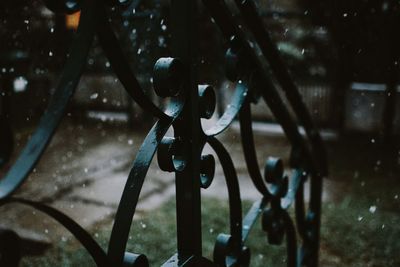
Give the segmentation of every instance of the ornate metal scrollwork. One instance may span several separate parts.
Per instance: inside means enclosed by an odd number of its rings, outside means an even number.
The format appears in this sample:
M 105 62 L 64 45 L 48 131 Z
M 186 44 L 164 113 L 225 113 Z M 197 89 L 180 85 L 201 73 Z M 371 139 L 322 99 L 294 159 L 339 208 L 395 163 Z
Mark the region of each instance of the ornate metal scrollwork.
M 55 12 L 69 13 L 79 9 L 82 13 L 79 28 L 70 50 L 70 56 L 66 64 L 55 93 L 34 134 L 11 169 L 0 181 L 0 204 L 18 202 L 40 210 L 52 217 L 69 230 L 89 252 L 98 266 L 149 266 L 146 255 L 125 252 L 133 217 L 147 172 L 156 152 L 160 170 L 175 173 L 177 198 L 177 254 L 162 266 L 250 266 L 250 249 L 245 245 L 251 229 L 261 215 L 261 224 L 270 244 L 281 244 L 286 237 L 288 267 L 303 266 L 314 267 L 318 265 L 319 232 L 322 178 L 327 175 L 324 150 L 318 133 L 275 47 L 262 23 L 252 0 L 235 1 L 244 19 L 245 25 L 241 28 L 223 0 L 206 0 L 202 1 L 230 45 L 226 53 L 226 77 L 236 84 L 230 104 L 213 126 L 207 129 L 201 123 L 201 118 L 210 119 L 213 115 L 216 103 L 214 88 L 209 85 L 199 85 L 196 80 L 196 18 L 197 0 L 173 0 L 171 6 L 172 33 L 173 41 L 171 57 L 158 59 L 154 67 L 153 85 L 156 95 L 170 99 L 164 111 L 158 107 L 145 94 L 124 56 L 116 36 L 109 24 L 105 5 L 102 1 L 86 0 L 73 0 L 55 1 L 45 0 L 48 7 Z M 70 218 L 55 209 L 40 203 L 11 197 L 25 180 L 40 158 L 63 116 L 67 103 L 73 94 L 83 70 L 94 35 L 98 38 L 116 75 L 132 98 L 141 107 L 157 119 L 138 152 L 126 182 L 116 214 L 107 252 L 103 250 L 85 230 Z M 201 154 L 206 143 L 210 145 L 222 166 L 228 191 L 230 234 L 219 234 L 215 244 L 213 261 L 203 258 L 201 248 L 201 207 L 200 190 L 211 187 L 215 173 L 215 157 L 210 154 Z M 261 98 L 266 102 L 281 125 L 293 148 L 290 166 L 292 170 L 290 176 L 285 175 L 282 160 L 274 158 L 267 159 L 263 176 L 258 165 L 252 129 L 251 105 Z M 230 125 L 239 116 L 242 143 L 249 176 L 260 196 L 243 218 L 238 179 L 232 158 L 218 138 Z M 12 233 L 0 231 L 0 263 L 18 262 L 18 238 Z M 305 139 L 299 132 L 297 126 L 271 80 L 270 74 L 263 68 L 262 59 L 269 64 L 285 92 L 294 111 L 307 134 Z M 263 54 L 259 56 L 250 45 L 244 32 L 245 28 L 252 33 Z M 303 190 L 306 179 L 310 180 L 310 203 L 306 209 Z M 286 210 L 295 202 L 296 227 Z M 112 5 L 126 5 L 130 0 L 109 0 Z M 7 241 L 15 245 L 13 252 L 3 245 Z M 174 137 L 165 136 L 170 127 L 174 127 Z M 301 240 L 297 240 L 296 230 Z

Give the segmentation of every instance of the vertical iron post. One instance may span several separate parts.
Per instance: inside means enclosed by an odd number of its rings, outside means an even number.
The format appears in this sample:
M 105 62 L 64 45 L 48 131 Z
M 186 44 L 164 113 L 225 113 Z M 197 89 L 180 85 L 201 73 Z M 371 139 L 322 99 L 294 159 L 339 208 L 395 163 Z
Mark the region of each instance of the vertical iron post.
M 187 164 L 184 170 L 176 173 L 176 193 L 177 225 L 177 244 L 179 262 L 183 262 L 189 257 L 194 256 L 201 257 L 201 215 L 200 182 L 200 121 L 198 109 L 198 93 L 196 77 L 197 65 L 197 25 L 196 21 L 197 13 L 197 2 L 194 0 L 171 0 L 171 6 L 172 48 L 173 56 L 180 59 L 185 67 L 184 78 L 184 93 L 186 98 L 185 105 L 181 116 L 174 124 L 175 138 L 181 140 L 185 147 Z

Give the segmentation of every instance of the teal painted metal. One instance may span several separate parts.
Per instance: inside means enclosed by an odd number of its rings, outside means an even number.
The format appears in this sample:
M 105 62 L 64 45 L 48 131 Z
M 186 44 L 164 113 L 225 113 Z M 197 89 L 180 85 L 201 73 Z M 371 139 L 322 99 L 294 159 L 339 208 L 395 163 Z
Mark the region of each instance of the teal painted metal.
M 156 94 L 170 100 L 165 110 L 158 108 L 144 93 L 121 49 L 119 42 L 109 23 L 106 10 L 108 6 L 93 0 L 69 0 L 56 3 L 48 1 L 48 7 L 57 12 L 68 13 L 78 10 L 82 10 L 82 16 L 76 37 L 70 49 L 70 55 L 56 91 L 35 133 L 12 168 L 0 181 L 0 204 L 17 202 L 30 206 L 48 214 L 69 230 L 88 251 L 98 266 L 148 266 L 146 255 L 125 251 L 132 221 L 149 166 L 156 152 L 161 170 L 175 173 L 177 221 L 177 253 L 165 262 L 164 266 L 250 266 L 250 249 L 245 244 L 251 234 L 251 229 L 260 217 L 263 230 L 267 233 L 270 245 L 277 245 L 286 240 L 288 267 L 300 266 L 317 267 L 318 260 L 322 178 L 327 175 L 327 164 L 322 141 L 278 52 L 267 31 L 260 26 L 261 22 L 253 1 L 235 1 L 247 27 L 254 36 L 263 54 L 261 58 L 250 45 L 243 28 L 238 23 L 223 0 L 202 0 L 204 5 L 225 37 L 229 45 L 226 55 L 227 77 L 237 85 L 230 104 L 213 127 L 204 130 L 200 118 L 210 118 L 214 111 L 216 99 L 212 86 L 197 84 L 197 34 L 199 25 L 196 21 L 199 1 L 171 0 L 172 56 L 159 59 L 155 65 L 153 81 Z M 40 203 L 13 197 L 14 193 L 25 180 L 39 160 L 63 116 L 67 103 L 73 94 L 82 73 L 94 36 L 97 36 L 116 75 L 134 101 L 157 120 L 145 139 L 137 154 L 127 180 L 116 214 L 107 252 L 103 250 L 85 230 L 70 218 L 55 209 Z M 214 156 L 201 154 L 206 143 L 214 150 L 222 166 L 228 191 L 230 218 L 230 234 L 221 233 L 216 240 L 213 259 L 207 259 L 202 256 L 201 209 L 201 190 L 212 186 L 215 168 Z M 260 98 L 264 99 L 279 122 L 292 146 L 290 166 L 293 170 L 291 178 L 286 175 L 281 159 L 271 158 L 266 159 L 264 175 L 260 171 L 257 160 L 252 129 L 251 108 Z M 239 116 L 243 150 L 250 178 L 262 196 L 243 217 L 238 179 L 232 158 L 218 138 L 230 125 Z M 16 266 L 19 260 L 18 237 L 12 233 L 5 231 L 0 233 L 0 263 Z M 272 82 L 270 75 L 264 68 L 261 60 L 267 61 L 287 95 L 290 103 L 298 119 L 306 131 L 306 137 L 300 135 L 298 128 Z M 307 179 L 311 180 L 310 203 L 306 210 L 304 200 L 304 184 Z M 287 209 L 294 203 L 296 220 L 290 219 Z M 110 1 L 111 5 L 127 5 L 128 1 Z M 172 126 L 175 132 L 173 137 L 164 136 Z

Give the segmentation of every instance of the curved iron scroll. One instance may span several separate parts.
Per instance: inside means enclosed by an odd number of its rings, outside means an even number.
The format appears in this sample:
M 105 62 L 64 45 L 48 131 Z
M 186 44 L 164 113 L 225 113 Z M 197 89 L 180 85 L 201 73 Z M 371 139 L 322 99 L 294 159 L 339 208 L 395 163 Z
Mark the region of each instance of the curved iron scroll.
M 160 168 L 164 171 L 175 173 L 177 207 L 177 254 L 162 266 L 250 266 L 250 249 L 245 246 L 251 230 L 259 217 L 270 244 L 281 244 L 286 238 L 287 254 L 287 266 L 318 266 L 318 259 L 322 177 L 327 175 L 327 164 L 321 139 L 301 98 L 276 48 L 257 13 L 253 0 L 237 0 L 236 4 L 243 17 L 244 26 L 240 26 L 223 0 L 206 0 L 202 1 L 230 45 L 226 53 L 227 77 L 237 85 L 230 104 L 218 121 L 210 129 L 203 129 L 200 118 L 211 119 L 216 104 L 214 89 L 208 85 L 198 85 L 196 80 L 197 64 L 197 27 L 196 18 L 198 1 L 192 0 L 171 0 L 172 54 L 170 58 L 160 58 L 154 66 L 154 91 L 161 97 L 171 98 L 165 111 L 158 107 L 147 97 L 129 66 L 105 12 L 109 5 L 128 5 L 129 1 L 122 1 L 66 0 L 61 1 L 45 1 L 49 8 L 56 12 L 70 13 L 78 10 L 82 11 L 81 20 L 75 40 L 71 46 L 69 57 L 55 93 L 34 134 L 11 169 L 0 181 L 0 205 L 12 202 L 19 202 L 40 210 L 57 220 L 73 233 L 88 251 L 98 266 L 149 266 L 145 255 L 125 252 L 133 217 L 146 174 L 156 152 Z M 100 247 L 88 233 L 75 222 L 60 212 L 43 204 L 11 197 L 27 177 L 39 160 L 63 116 L 67 103 L 72 96 L 82 74 L 89 50 L 95 35 L 97 35 L 114 71 L 126 90 L 138 105 L 157 119 L 138 152 L 127 180 L 116 214 L 107 253 Z M 213 260 L 202 258 L 201 244 L 201 188 L 206 189 L 211 186 L 214 176 L 215 161 L 213 155 L 202 155 L 203 148 L 207 143 L 214 149 L 222 166 L 226 180 L 230 211 L 230 233 L 219 235 L 215 244 Z M 273 157 L 266 159 L 264 173 L 261 173 L 257 160 L 251 121 L 251 105 L 261 97 L 266 102 L 282 127 L 292 146 L 290 166 L 292 170 L 290 177 L 286 174 L 281 160 Z M 227 129 L 238 115 L 244 154 L 250 178 L 260 196 L 243 218 L 238 179 L 233 160 L 217 137 Z M 299 121 L 305 129 L 306 137 L 302 136 L 262 62 L 268 63 L 285 92 Z M 245 33 L 246 28 L 254 37 L 264 56 L 259 56 L 250 45 Z M 304 182 L 310 178 L 310 203 L 306 209 L 304 198 Z M 3 254 L 11 250 L 3 250 L 0 263 L 17 262 L 16 255 Z M 287 210 L 295 202 L 295 224 L 291 219 Z M 164 136 L 170 127 L 174 127 L 174 137 Z M 6 235 L 11 239 L 17 244 L 13 235 Z

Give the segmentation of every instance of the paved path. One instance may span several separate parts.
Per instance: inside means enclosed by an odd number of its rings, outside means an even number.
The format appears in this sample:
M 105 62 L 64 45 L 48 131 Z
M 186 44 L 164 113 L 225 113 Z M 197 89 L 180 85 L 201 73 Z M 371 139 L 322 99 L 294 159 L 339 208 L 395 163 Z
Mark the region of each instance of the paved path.
M 93 123 L 86 125 L 66 121 L 61 126 L 37 168 L 18 192 L 19 196 L 45 202 L 60 209 L 88 229 L 96 223 L 106 219 L 111 219 L 115 212 L 120 199 L 121 193 L 136 153 L 148 130 L 128 130 L 122 126 L 118 127 Z M 69 234 L 51 219 L 38 212 L 20 205 L 8 205 L 1 208 L 0 226 L 14 229 L 24 237 L 46 243 L 66 238 Z M 138 207 L 137 216 L 157 207 L 174 196 L 175 191 L 173 174 L 162 172 L 158 167 L 156 158 L 154 159 L 145 182 Z M 246 167 L 242 153 L 238 127 L 233 127 L 220 138 L 233 158 L 241 186 L 241 194 L 243 199 L 256 200 L 261 196 L 254 188 L 246 173 Z M 255 138 L 260 166 L 268 156 L 277 156 L 283 158 L 287 162 L 290 150 L 288 144 L 282 136 L 275 134 L 271 135 L 259 130 Z M 203 196 L 227 199 L 227 192 L 222 170 L 218 165 L 213 185 L 208 189 L 203 191 Z M 341 186 L 328 180 L 325 184 L 325 189 L 324 201 L 332 199 L 335 194 L 335 190 L 339 190 Z M 206 147 L 204 153 L 212 153 L 210 148 Z M 24 144 L 22 140 L 19 148 Z

